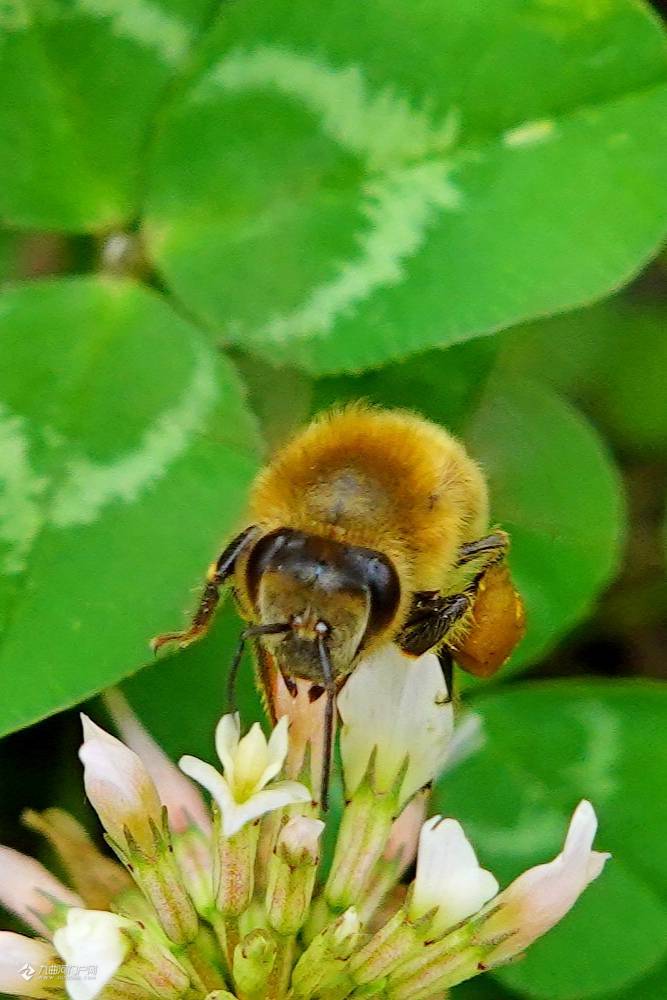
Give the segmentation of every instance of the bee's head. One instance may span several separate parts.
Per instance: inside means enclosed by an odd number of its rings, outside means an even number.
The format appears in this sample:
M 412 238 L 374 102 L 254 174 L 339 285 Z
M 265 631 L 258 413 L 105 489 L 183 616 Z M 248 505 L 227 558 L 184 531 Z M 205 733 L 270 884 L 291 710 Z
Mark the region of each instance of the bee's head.
M 400 597 L 398 575 L 389 560 L 378 552 L 286 529 L 266 536 L 257 543 L 248 562 L 248 585 L 261 624 L 275 624 L 285 626 L 278 634 L 264 636 L 262 640 L 272 651 L 282 671 L 289 676 L 309 679 L 316 683 L 323 682 L 320 643 L 325 642 L 334 678 L 342 678 L 350 672 L 358 656 L 369 640 L 388 628 L 397 613 Z

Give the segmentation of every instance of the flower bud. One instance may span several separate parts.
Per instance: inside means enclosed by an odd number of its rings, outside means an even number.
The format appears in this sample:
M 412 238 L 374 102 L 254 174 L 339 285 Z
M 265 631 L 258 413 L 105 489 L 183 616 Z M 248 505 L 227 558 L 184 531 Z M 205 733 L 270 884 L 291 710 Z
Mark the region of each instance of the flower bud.
M 213 857 L 211 839 L 197 826 L 192 826 L 183 833 L 174 836 L 173 843 L 175 858 L 186 888 L 198 912 L 203 916 L 209 914 L 214 904 L 213 885 Z
M 319 840 L 325 825 L 321 820 L 297 815 L 291 818 L 283 828 L 279 836 L 276 848 L 278 855 L 292 868 L 317 865 L 319 861 Z
M 341 959 L 349 958 L 357 944 L 361 933 L 361 924 L 355 907 L 350 907 L 334 921 L 325 933 L 329 950 L 334 957 Z
M 420 831 L 424 820 L 429 796 L 426 790 L 422 790 L 408 803 L 392 825 L 383 854 L 376 864 L 372 874 L 364 889 L 363 897 L 359 904 L 359 913 L 364 924 L 368 923 L 387 899 L 389 908 L 393 913 L 401 903 L 394 903 L 392 897 L 396 895 L 396 887 L 402 875 L 412 863 L 416 855 Z
M 241 943 L 235 947 L 233 962 L 233 975 L 237 990 L 245 999 L 262 995 L 274 965 L 276 957 L 276 943 L 265 930 L 257 929 L 246 936 Z
M 67 888 L 38 862 L 8 847 L 0 846 L 0 903 L 39 933 L 44 933 L 57 909 L 58 905 L 69 907 L 83 907 L 83 901 L 78 895 Z
M 99 727 L 83 714 L 84 742 L 78 754 L 84 766 L 84 783 L 87 795 L 105 829 L 116 844 L 123 848 L 126 843 L 126 830 L 130 833 L 133 839 L 147 856 L 155 856 L 154 827 L 161 827 L 161 805 L 156 788 L 140 758 L 122 743 Z
M 217 908 L 226 917 L 239 917 L 251 903 L 254 890 L 254 876 L 255 860 L 259 835 L 259 822 L 244 825 L 233 837 L 225 837 L 220 830 L 217 836 L 217 849 L 214 861 L 214 877 L 213 881 Z
M 6 931 L 0 931 L 0 993 L 16 997 L 47 998 L 62 995 L 63 979 L 62 973 L 51 975 L 50 970 L 58 968 L 61 964 L 52 946 L 42 941 L 28 938 L 22 935 Z
M 128 931 L 138 927 L 133 922 L 110 912 L 73 909 L 68 912 L 66 924 L 54 933 L 54 946 L 67 965 L 83 966 L 94 969 L 94 979 L 72 979 L 68 984 L 68 992 L 72 1000 L 93 1000 L 115 975 L 127 957 L 132 947 Z
M 405 911 L 401 909 L 354 955 L 350 962 L 350 972 L 355 983 L 360 986 L 366 986 L 378 980 L 383 979 L 397 966 L 421 946 L 428 924 L 423 928 L 421 933 L 409 920 Z
M 357 788 L 352 800 L 345 808 L 341 822 L 333 861 L 324 892 L 328 904 L 334 912 L 339 912 L 347 907 L 359 904 L 368 886 L 375 867 L 385 848 L 398 806 L 396 795 L 391 793 L 379 795 L 372 791 L 373 755 L 369 765 L 370 778 Z
M 318 820 L 296 815 L 286 825 L 279 836 L 274 855 L 269 863 L 266 899 L 266 909 L 269 922 L 276 932 L 283 935 L 297 934 L 306 919 L 314 888 L 319 854 L 319 839 L 325 824 Z

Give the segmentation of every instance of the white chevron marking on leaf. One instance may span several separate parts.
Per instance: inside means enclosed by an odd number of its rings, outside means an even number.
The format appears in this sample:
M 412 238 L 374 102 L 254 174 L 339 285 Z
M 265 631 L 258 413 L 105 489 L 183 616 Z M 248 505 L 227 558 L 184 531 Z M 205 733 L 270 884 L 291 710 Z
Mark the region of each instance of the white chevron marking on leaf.
M 4 405 L 0 403 L 0 540 L 7 548 L 1 562 L 3 573 L 14 574 L 24 571 L 31 543 L 41 527 L 43 515 L 40 499 L 48 484 L 48 478 L 37 474 L 30 464 L 30 442 L 24 418 L 10 413 Z
M 61 528 L 94 522 L 102 509 L 113 501 L 133 502 L 145 490 L 163 477 L 171 464 L 185 452 L 195 434 L 202 429 L 205 419 L 216 401 L 218 389 L 208 354 L 201 348 L 196 357 L 192 378 L 174 406 L 160 415 L 144 433 L 137 447 L 106 464 L 94 462 L 84 456 L 68 462 L 66 479 L 55 497 L 50 517 L 52 523 Z
M 220 86 L 230 93 L 273 88 L 297 102 L 318 119 L 324 132 L 348 151 L 363 159 L 369 175 L 360 190 L 361 211 L 368 224 L 356 237 L 358 256 L 333 263 L 333 276 L 313 289 L 304 302 L 287 314 L 275 316 L 253 335 L 276 342 L 330 332 L 337 318 L 350 313 L 379 289 L 398 285 L 405 277 L 405 263 L 425 245 L 429 229 L 437 221 L 440 211 L 460 209 L 462 198 L 450 177 L 452 166 L 446 157 L 458 134 L 458 113 L 453 109 L 439 125 L 426 110 L 413 108 L 407 99 L 388 87 L 372 95 L 358 66 L 333 68 L 312 56 L 264 45 L 251 51 L 238 49 L 227 55 L 199 85 L 193 99 L 206 102 Z
M 155 50 L 168 65 L 178 65 L 188 52 L 192 39 L 191 31 L 187 25 L 149 0 L 78 0 L 77 6 L 88 15 L 96 17 L 109 17 L 112 21 L 112 29 L 115 35 L 135 42 L 146 48 Z

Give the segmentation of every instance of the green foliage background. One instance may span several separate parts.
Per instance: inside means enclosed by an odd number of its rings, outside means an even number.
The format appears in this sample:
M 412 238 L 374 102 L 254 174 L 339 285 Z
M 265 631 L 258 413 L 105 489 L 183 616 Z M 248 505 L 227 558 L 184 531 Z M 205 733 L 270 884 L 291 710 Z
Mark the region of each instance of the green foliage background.
M 557 851 L 567 815 L 580 797 L 590 797 L 601 815 L 600 843 L 615 859 L 574 912 L 522 962 L 455 991 L 464 1000 L 662 999 L 667 989 L 667 798 L 659 792 L 667 765 L 665 514 L 667 471 L 667 264 L 658 254 L 667 226 L 667 46 L 658 10 L 629 0 L 448 0 L 349 2 L 130 0 L 13 0 L 0 6 L 0 730 L 0 838 L 32 850 L 16 823 L 21 806 L 59 803 L 86 817 L 75 756 L 78 733 L 72 707 L 125 678 L 128 697 L 170 753 L 211 754 L 211 729 L 222 707 L 226 665 L 238 622 L 228 608 L 205 643 L 157 664 L 149 663 L 147 640 L 180 622 L 207 564 L 242 520 L 247 485 L 270 450 L 318 409 L 356 397 L 415 409 L 460 434 L 489 473 L 494 519 L 512 533 L 512 568 L 528 607 L 529 635 L 500 678 L 465 695 L 485 721 L 486 748 L 442 781 L 435 794 L 438 808 L 461 819 L 487 865 L 505 879 Z M 260 713 L 249 670 L 242 694 L 247 719 Z

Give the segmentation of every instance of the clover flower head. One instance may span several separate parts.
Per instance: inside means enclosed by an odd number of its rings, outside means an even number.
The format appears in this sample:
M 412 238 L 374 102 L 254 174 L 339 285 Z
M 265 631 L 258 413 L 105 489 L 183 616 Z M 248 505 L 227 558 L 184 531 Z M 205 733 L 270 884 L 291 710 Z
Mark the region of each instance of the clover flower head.
M 562 851 L 551 861 L 528 870 L 501 892 L 493 874 L 482 867 L 460 824 L 454 818 L 427 817 L 429 785 L 452 755 L 452 710 L 436 658 L 430 655 L 414 660 L 392 646 L 365 659 L 348 680 L 341 697 L 341 742 L 346 798 L 328 877 L 319 872 L 325 820 L 304 784 L 281 777 L 289 751 L 288 717 L 283 716 L 267 739 L 257 723 L 243 736 L 238 715 L 223 715 L 214 739 L 223 773 L 196 757 L 183 757 L 180 769 L 210 792 L 217 807 L 215 824 L 198 791 L 155 745 L 123 700 L 113 696 L 107 701 L 130 747 L 85 718 L 82 751 L 85 787 L 119 862 L 101 854 L 73 818 L 62 812 L 27 813 L 30 826 L 51 840 L 77 893 L 56 879 L 34 860 L 0 846 L 0 901 L 36 931 L 42 940 L 0 931 L 0 992 L 49 1000 L 130 1000 L 149 995 L 162 1000 L 272 1000 L 384 996 L 397 1000 L 442 996 L 454 985 L 518 956 L 567 913 L 590 882 L 600 874 L 609 855 L 592 849 L 598 823 L 591 803 L 583 800 L 574 812 Z M 416 874 L 410 885 L 405 876 L 416 853 Z M 93 970 L 93 975 L 68 976 L 71 968 Z
M 216 749 L 225 773 L 221 774 L 211 765 L 193 756 L 184 756 L 180 762 L 181 770 L 208 790 L 220 809 L 223 833 L 230 838 L 246 824 L 274 810 L 293 804 L 310 802 L 311 794 L 303 784 L 290 780 L 274 781 L 285 763 L 288 747 L 288 718 L 283 716 L 274 729 L 268 741 L 258 723 L 254 723 L 248 733 L 241 738 L 239 714 L 229 714 L 222 717 L 216 731 Z

